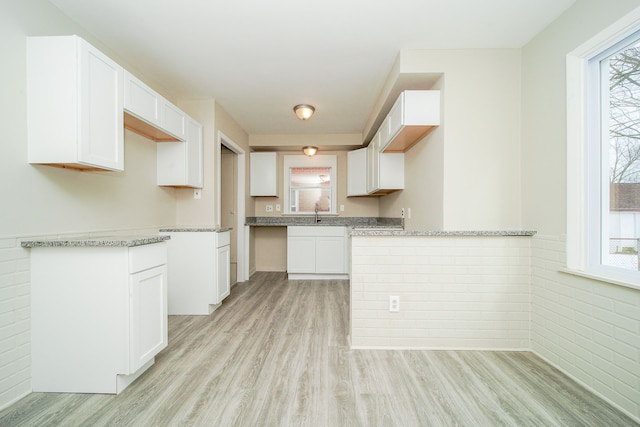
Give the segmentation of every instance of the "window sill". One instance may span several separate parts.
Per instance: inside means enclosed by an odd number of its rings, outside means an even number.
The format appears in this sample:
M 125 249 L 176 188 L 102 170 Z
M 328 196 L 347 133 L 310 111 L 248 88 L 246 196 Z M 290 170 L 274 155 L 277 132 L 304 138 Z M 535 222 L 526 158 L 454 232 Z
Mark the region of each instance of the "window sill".
M 615 278 L 604 274 L 590 273 L 578 270 L 571 269 L 567 268 L 563 268 L 558 271 L 564 273 L 569 274 L 586 278 L 610 284 L 624 287 L 629 288 L 636 290 L 640 290 L 640 285 L 637 281 L 633 281 L 631 278 L 627 279 L 626 277 L 620 278 Z

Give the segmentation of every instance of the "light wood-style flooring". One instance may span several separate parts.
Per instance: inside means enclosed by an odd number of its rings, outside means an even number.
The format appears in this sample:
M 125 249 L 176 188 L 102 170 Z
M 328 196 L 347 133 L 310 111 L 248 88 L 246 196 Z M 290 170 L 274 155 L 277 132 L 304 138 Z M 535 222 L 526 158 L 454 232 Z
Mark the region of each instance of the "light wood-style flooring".
M 169 346 L 157 356 L 154 366 L 118 396 L 45 393 L 32 393 L 0 414 L 0 426 L 388 426 L 633 426 L 634 422 L 531 353 L 525 352 L 423 351 L 350 350 L 348 346 L 349 286 L 348 281 L 287 281 L 284 273 L 256 273 L 250 281 L 233 287 L 230 297 L 210 316 L 171 316 L 169 322 Z

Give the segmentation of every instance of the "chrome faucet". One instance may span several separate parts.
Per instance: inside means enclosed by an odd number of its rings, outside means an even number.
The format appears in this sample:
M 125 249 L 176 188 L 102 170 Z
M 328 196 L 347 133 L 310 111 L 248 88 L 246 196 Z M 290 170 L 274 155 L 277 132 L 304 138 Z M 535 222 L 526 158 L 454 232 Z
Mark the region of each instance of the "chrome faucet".
M 318 207 L 316 204 L 315 211 L 315 223 L 321 222 L 320 221 L 320 220 L 318 216 Z

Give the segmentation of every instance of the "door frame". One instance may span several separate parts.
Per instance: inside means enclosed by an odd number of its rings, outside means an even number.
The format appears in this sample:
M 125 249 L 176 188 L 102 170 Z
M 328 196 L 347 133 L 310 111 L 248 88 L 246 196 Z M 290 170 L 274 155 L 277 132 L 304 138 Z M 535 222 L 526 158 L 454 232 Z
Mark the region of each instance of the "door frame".
M 235 223 L 237 248 L 236 247 L 237 269 L 236 275 L 238 283 L 243 282 L 249 279 L 249 256 L 248 237 L 245 225 L 246 220 L 245 203 L 245 167 L 246 155 L 244 150 L 230 138 L 221 131 L 217 131 L 217 154 L 216 159 L 217 181 L 217 218 L 221 218 L 221 146 L 223 145 L 233 152 L 237 155 L 237 190 L 236 225 Z

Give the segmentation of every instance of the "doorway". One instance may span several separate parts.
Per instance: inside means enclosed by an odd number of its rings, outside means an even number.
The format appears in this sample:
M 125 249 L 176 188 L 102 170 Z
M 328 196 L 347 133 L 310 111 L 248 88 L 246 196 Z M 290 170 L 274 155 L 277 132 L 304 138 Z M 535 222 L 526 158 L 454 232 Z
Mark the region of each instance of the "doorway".
M 245 246 L 245 151 L 223 133 L 218 131 L 218 144 L 219 152 L 217 169 L 218 173 L 217 183 L 219 196 L 218 215 L 221 227 L 228 227 L 232 229 L 230 235 L 231 239 L 230 252 L 230 275 L 232 284 L 248 280 L 248 258 Z

